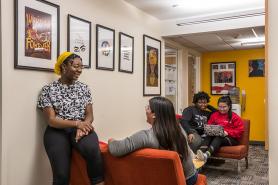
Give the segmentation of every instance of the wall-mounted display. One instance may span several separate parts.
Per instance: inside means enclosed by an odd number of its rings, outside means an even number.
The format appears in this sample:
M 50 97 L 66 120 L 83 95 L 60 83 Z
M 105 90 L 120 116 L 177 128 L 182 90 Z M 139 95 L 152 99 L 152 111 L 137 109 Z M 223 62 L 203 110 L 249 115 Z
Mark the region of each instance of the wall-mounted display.
M 113 71 L 114 69 L 114 65 L 115 45 L 115 30 L 112 29 L 101 25 L 97 25 L 96 28 L 96 68 L 99 69 L 105 70 L 109 70 Z
M 91 22 L 77 17 L 69 14 L 68 16 L 67 45 L 67 50 L 76 54 L 82 57 L 82 59 L 83 67 L 88 68 L 92 67 L 91 66 Z
M 220 62 L 218 63 L 211 63 L 211 94 L 214 95 L 221 95 L 228 94 L 228 90 L 231 88 L 236 86 L 236 63 L 234 62 Z
M 161 95 L 161 41 L 146 35 L 143 35 L 143 52 L 144 57 L 143 74 L 143 95 L 146 96 L 157 96 Z
M 264 77 L 265 73 L 265 60 L 263 59 L 255 59 L 253 60 L 249 60 L 249 77 Z
M 59 6 L 55 4 L 42 0 L 16 0 L 15 3 L 15 45 L 15 61 L 14 66 L 15 68 L 40 70 L 53 71 L 55 62 L 59 53 Z
M 119 34 L 119 71 L 129 73 L 133 73 L 134 55 L 134 39 L 133 37 L 128 35 L 121 32 Z

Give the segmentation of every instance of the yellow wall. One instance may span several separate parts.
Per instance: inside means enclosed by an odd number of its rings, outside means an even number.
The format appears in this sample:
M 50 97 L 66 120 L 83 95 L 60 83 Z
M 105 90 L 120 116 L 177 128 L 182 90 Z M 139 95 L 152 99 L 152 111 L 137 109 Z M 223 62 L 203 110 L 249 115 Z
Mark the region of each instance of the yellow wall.
M 265 102 L 264 104 L 265 96 L 265 77 L 248 77 L 248 60 L 253 59 L 260 59 L 265 58 L 265 49 L 253 49 L 251 50 L 225 51 L 221 52 L 213 52 L 203 53 L 202 58 L 202 62 L 201 66 L 202 70 L 202 75 L 201 79 L 202 89 L 210 94 L 210 63 L 217 62 L 221 62 L 236 61 L 236 86 L 240 88 L 240 90 L 245 89 L 246 93 L 246 110 L 242 113 L 242 117 L 251 120 L 251 125 L 250 140 L 255 141 L 265 141 Z M 215 106 L 217 105 L 217 100 L 221 96 L 211 95 L 211 104 Z

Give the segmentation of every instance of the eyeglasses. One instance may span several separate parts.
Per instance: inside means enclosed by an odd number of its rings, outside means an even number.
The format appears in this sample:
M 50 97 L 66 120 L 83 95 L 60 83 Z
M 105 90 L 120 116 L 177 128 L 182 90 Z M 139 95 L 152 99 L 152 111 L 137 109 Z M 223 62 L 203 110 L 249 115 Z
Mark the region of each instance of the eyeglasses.
M 146 105 L 145 108 L 146 111 L 150 111 L 151 110 L 149 105 Z

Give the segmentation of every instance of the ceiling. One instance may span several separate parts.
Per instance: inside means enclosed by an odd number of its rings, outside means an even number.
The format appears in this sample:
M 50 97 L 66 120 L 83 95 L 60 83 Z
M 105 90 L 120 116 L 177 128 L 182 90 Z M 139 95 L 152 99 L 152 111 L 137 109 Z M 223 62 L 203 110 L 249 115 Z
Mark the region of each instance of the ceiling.
M 264 26 L 260 27 L 246 28 L 230 30 L 220 31 L 215 32 L 201 33 L 182 35 L 177 36 L 165 37 L 165 38 L 176 42 L 179 43 L 184 46 L 191 48 L 200 52 L 216 51 L 231 50 L 253 49 L 254 48 L 264 48 L 264 45 L 246 45 L 242 44 L 242 43 L 247 41 L 252 44 L 254 38 L 260 38 L 264 40 L 265 35 L 264 30 Z M 253 28 L 254 32 L 252 30 Z
M 265 4 L 265 0 L 231 0 L 233 1 L 227 0 L 124 0 L 131 4 L 149 14 L 161 20 L 196 17 L 221 14 L 230 12 L 234 12 L 264 8 Z
M 169 20 L 175 20 L 186 19 L 193 20 L 197 18 L 214 16 L 214 17 L 241 12 L 246 12 L 260 9 L 264 9 L 265 4 L 265 0 L 234 0 L 230 1 L 226 0 L 124 0 L 127 2 L 150 15 L 162 21 Z M 265 35 L 264 32 L 264 26 L 259 26 L 261 27 L 246 28 L 231 30 L 227 30 L 214 32 L 193 34 L 163 37 L 179 43 L 184 46 L 194 49 L 201 52 L 212 51 L 235 50 L 258 48 L 263 48 L 265 45 L 242 45 L 242 41 L 256 39 L 264 40 Z

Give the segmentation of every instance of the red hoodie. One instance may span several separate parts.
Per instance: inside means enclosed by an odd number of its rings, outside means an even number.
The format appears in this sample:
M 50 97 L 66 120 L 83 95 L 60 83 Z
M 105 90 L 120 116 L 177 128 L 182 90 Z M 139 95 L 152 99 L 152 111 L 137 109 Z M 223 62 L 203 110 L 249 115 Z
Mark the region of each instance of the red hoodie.
M 238 140 L 240 139 L 242 135 L 244 130 L 244 126 L 242 121 L 241 119 L 236 113 L 232 112 L 232 118 L 230 122 L 229 121 L 228 114 L 222 114 L 218 111 L 216 112 L 215 112 L 211 115 L 209 120 L 208 123 L 209 124 L 221 125 L 228 134 L 228 136 L 229 136 Z

